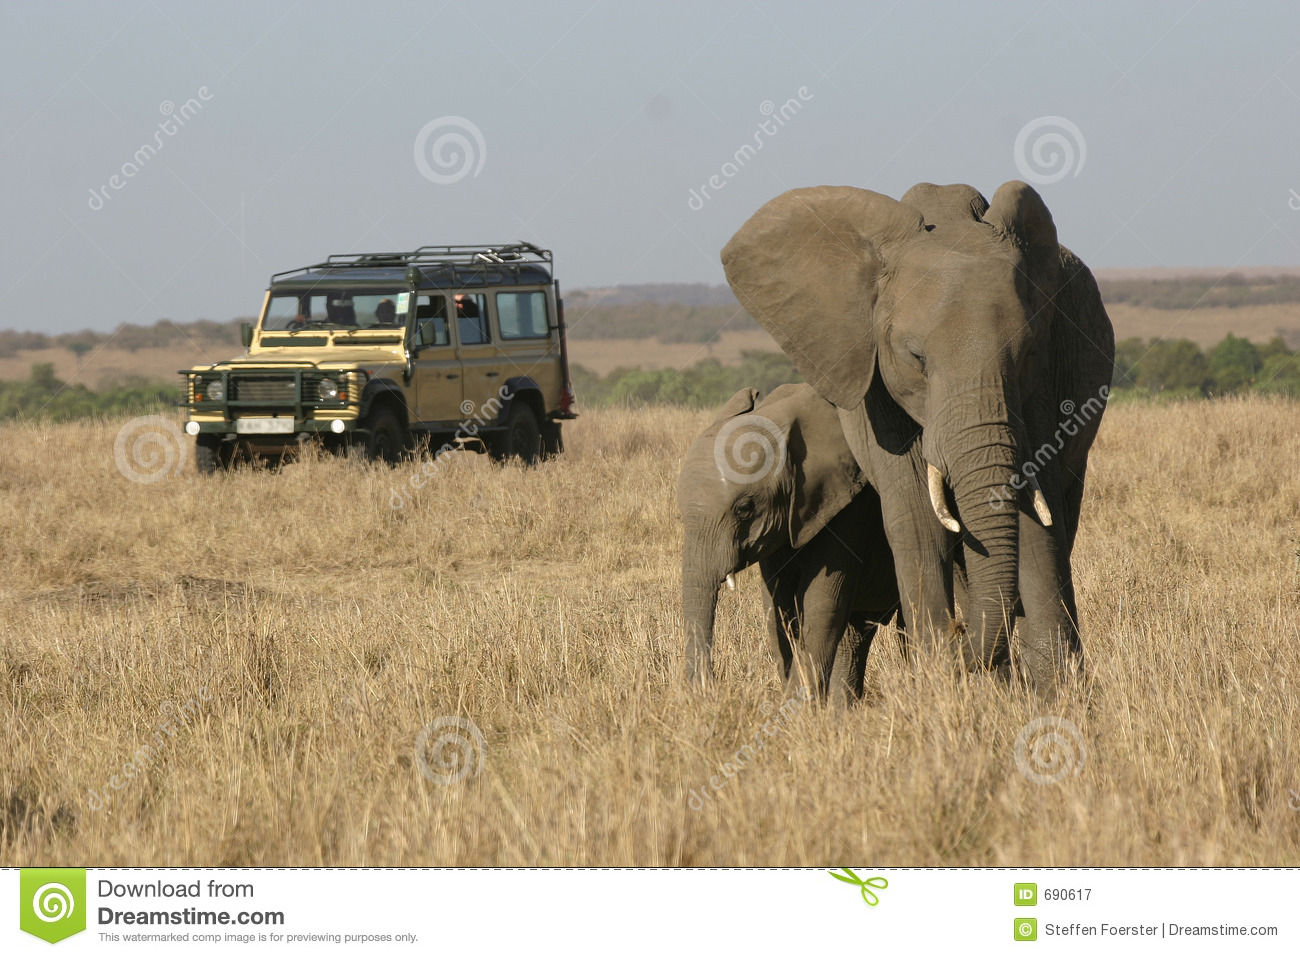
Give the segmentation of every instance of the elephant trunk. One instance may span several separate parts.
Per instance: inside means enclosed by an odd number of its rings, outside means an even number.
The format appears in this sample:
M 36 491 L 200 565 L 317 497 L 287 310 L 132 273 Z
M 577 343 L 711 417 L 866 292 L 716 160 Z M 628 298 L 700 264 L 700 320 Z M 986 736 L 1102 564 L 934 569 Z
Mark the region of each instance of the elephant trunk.
M 714 626 L 719 589 L 734 571 L 734 555 L 729 562 L 722 548 L 709 548 L 707 537 L 694 530 L 688 524 L 683 555 L 682 577 L 683 615 L 686 640 L 686 674 L 688 682 L 704 684 L 712 679 L 712 651 Z
M 968 664 L 995 665 L 1006 660 L 1008 640 L 1018 601 L 1019 518 L 1014 494 L 1008 495 L 1008 485 L 1019 464 L 1018 423 L 1013 423 L 1004 389 L 991 397 L 987 388 L 967 390 L 965 399 L 975 406 L 949 418 L 961 424 L 946 431 L 928 429 L 927 458 L 931 464 L 939 458 L 939 468 L 951 486 L 960 521 L 968 584 L 967 606 L 962 609 L 966 628 Z

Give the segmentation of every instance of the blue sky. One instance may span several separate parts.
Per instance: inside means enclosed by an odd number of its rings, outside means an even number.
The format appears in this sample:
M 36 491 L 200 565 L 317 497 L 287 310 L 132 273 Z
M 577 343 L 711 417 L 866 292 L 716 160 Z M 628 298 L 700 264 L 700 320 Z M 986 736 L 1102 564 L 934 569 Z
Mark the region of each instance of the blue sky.
M 559 276 L 568 288 L 651 282 L 723 282 L 717 251 L 756 207 L 787 188 L 825 183 L 861 186 L 898 196 L 916 181 L 969 182 L 989 195 L 1007 179 L 1037 177 L 1064 241 L 1094 267 L 1281 265 L 1300 262 L 1300 6 L 1294 4 L 1080 3 L 474 3 L 91 3 L 5 7 L 7 49 L 0 71 L 0 327 L 56 332 L 159 320 L 226 319 L 255 312 L 270 274 L 339 253 L 405 249 L 428 243 L 532 241 L 555 249 Z

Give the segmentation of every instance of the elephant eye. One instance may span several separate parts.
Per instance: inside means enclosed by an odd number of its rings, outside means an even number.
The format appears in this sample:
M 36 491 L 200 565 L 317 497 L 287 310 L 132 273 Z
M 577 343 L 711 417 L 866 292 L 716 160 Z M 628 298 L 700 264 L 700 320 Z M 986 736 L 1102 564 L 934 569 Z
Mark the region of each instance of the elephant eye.
M 744 498 L 737 501 L 733 510 L 737 518 L 741 520 L 747 520 L 753 517 L 755 510 L 752 499 Z

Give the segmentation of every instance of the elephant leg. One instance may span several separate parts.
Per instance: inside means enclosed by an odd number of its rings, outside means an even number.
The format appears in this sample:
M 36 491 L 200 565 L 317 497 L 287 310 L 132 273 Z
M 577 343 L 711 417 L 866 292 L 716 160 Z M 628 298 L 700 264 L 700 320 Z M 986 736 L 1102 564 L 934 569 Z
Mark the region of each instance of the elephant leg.
M 797 640 L 798 614 L 796 605 L 794 575 L 790 566 L 793 556 L 788 550 L 762 559 L 759 563 L 763 584 L 770 652 L 778 668 L 778 675 L 784 684 L 790 677 L 793 655 L 793 640 Z
M 892 484 L 881 496 L 885 533 L 892 551 L 900 605 L 909 630 L 909 638 L 919 643 L 919 647 L 946 652 L 951 645 L 952 627 L 952 557 L 957 540 L 941 526 L 932 511 L 919 457 L 902 456 L 900 461 L 888 463 L 901 474 L 885 480 Z
M 853 612 L 848 617 L 845 629 L 839 644 L 830 681 L 830 702 L 838 707 L 848 705 L 862 699 L 865 669 L 871 645 L 879 625 L 862 612 Z
M 952 643 L 952 563 L 954 554 L 960 551 L 958 538 L 940 525 L 929 500 L 927 472 L 921 449 L 921 430 L 892 399 L 877 377 L 860 408 L 839 411 L 843 436 L 879 497 L 883 529 L 894 565 L 902 619 L 907 623 L 909 637 L 925 648 L 947 652 Z
M 901 652 L 905 661 L 912 663 L 912 650 L 908 640 L 908 635 L 906 621 L 901 608 L 895 616 L 895 620 Z
M 799 590 L 799 622 L 794 665 L 789 676 L 788 686 L 791 690 L 805 684 L 824 701 L 831 686 L 831 675 L 862 573 L 862 563 L 849 545 L 836 535 L 824 533 L 800 552 L 803 568 Z

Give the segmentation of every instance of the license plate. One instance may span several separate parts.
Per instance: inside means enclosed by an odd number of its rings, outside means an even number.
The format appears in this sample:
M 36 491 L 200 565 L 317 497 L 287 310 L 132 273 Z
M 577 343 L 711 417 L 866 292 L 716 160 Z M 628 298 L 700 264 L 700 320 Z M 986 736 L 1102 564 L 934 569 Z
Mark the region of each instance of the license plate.
M 295 432 L 295 420 L 291 417 L 244 417 L 235 419 L 236 432 L 240 434 L 290 434 Z

